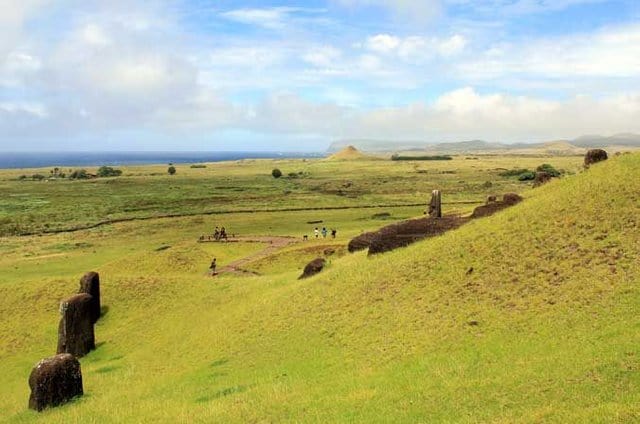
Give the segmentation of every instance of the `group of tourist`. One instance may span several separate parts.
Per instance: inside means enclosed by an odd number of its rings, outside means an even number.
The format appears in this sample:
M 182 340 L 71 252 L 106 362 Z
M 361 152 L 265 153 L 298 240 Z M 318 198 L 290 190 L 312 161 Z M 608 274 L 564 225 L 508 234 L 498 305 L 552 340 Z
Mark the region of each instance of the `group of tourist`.
M 228 240 L 228 235 L 226 230 L 224 226 L 220 228 L 216 225 L 213 235 L 206 235 L 208 236 L 202 235 L 200 237 L 200 241 L 202 241 L 209 240 L 207 241 L 216 240 L 214 241 Z
M 322 238 L 326 238 L 329 233 L 326 227 L 324 227 L 320 230 L 317 226 L 314 229 L 314 235 L 316 239 L 319 239 L 322 234 Z M 335 229 L 331 229 L 331 233 L 330 233 L 332 238 L 335 239 L 337 234 L 337 230 Z M 304 235 L 302 240 L 308 240 L 308 235 Z

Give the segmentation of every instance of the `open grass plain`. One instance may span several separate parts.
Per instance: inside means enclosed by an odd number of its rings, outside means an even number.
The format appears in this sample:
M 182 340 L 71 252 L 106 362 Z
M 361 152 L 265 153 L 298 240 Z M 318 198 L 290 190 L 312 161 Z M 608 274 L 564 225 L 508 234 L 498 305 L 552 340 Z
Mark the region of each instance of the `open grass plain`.
M 452 161 L 326 160 L 258 160 L 211 164 L 202 169 L 178 164 L 176 176 L 166 175 L 167 165 L 124 167 L 122 177 L 87 180 L 18 181 L 19 175 L 47 174 L 49 170 L 0 170 L 0 352 L 0 420 L 8 422 L 466 422 L 523 423 L 554 422 L 638 422 L 640 416 L 640 154 L 618 156 L 583 172 L 581 156 L 455 156 Z M 77 291 L 79 277 L 91 270 L 100 272 L 104 315 L 96 326 L 97 349 L 81 360 L 86 395 L 62 407 L 37 413 L 27 409 L 29 371 L 39 359 L 55 354 L 59 301 Z M 390 253 L 369 257 L 363 252 L 348 255 L 344 249 L 351 237 L 401 219 L 421 216 L 432 189 L 442 189 L 445 214 L 468 214 L 491 194 L 518 192 L 526 201 L 493 216 L 472 221 L 458 229 Z M 198 243 L 198 236 L 212 232 L 216 224 L 241 237 L 292 236 L 297 242 L 263 255 L 267 242 Z M 565 171 L 564 176 L 538 188 L 499 173 L 516 168 L 533 169 L 545 162 Z M 329 248 L 337 250 L 320 276 L 298 281 L 303 265 Z M 224 272 L 213 278 L 206 275 L 212 256 L 221 266 L 252 257 L 243 265 L 249 273 Z M 337 239 L 313 239 L 314 226 L 338 229 Z M 283 170 L 281 179 L 271 177 L 273 167 Z

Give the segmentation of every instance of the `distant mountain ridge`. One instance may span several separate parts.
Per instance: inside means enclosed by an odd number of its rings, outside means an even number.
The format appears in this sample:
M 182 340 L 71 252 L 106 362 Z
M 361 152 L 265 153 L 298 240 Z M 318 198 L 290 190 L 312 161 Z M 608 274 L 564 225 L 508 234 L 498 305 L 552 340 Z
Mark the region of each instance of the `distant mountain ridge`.
M 621 133 L 610 136 L 592 135 L 585 135 L 572 140 L 558 140 L 534 143 L 515 143 L 511 144 L 498 142 L 490 142 L 482 140 L 474 140 L 455 142 L 432 143 L 421 141 L 402 141 L 366 139 L 346 139 L 333 142 L 328 149 L 329 153 L 337 152 L 349 146 L 356 146 L 362 151 L 374 152 L 425 151 L 447 153 L 458 153 L 488 151 L 507 151 L 540 149 L 552 152 L 581 153 L 585 148 L 625 147 L 640 148 L 640 134 L 626 133 Z

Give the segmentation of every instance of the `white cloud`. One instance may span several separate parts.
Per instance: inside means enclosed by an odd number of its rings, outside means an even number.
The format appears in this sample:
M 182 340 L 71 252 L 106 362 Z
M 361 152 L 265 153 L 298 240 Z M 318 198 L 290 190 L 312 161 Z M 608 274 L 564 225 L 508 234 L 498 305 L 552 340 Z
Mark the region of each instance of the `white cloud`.
M 480 94 L 472 88 L 468 87 L 443 94 L 432 103 L 415 103 L 403 107 L 380 109 L 363 114 L 350 127 L 353 136 L 399 139 L 423 139 L 428 141 L 457 140 L 472 138 L 507 141 L 536 141 L 574 137 L 584 134 L 610 134 L 620 132 L 640 132 L 640 93 L 599 99 L 587 96 L 577 96 L 561 102 L 522 96 L 512 96 L 500 93 Z
M 295 134 L 316 134 L 327 135 L 341 133 L 342 127 L 349 116 L 349 110 L 332 103 L 322 103 L 309 101 L 293 93 L 275 93 L 268 96 L 253 109 L 250 118 L 247 123 L 250 128 L 260 132 L 271 132 Z
M 29 115 L 33 117 L 42 119 L 48 117 L 48 112 L 46 107 L 42 104 L 38 103 L 34 103 L 22 102 L 18 103 L 2 102 L 0 105 L 0 112 L 3 112 L 7 114 L 17 115 L 18 114 L 24 114 Z
M 365 44 L 368 49 L 380 53 L 389 53 L 395 51 L 401 45 L 402 41 L 399 37 L 394 36 L 387 34 L 377 34 L 379 35 L 372 36 L 368 38 Z
M 640 25 L 632 25 L 627 27 L 609 28 L 593 33 L 536 40 L 532 42 L 506 43 L 491 47 L 477 58 L 459 66 L 461 73 L 473 78 L 500 78 L 505 76 L 522 75 L 549 78 L 600 77 L 627 78 L 631 77 L 640 78 Z
M 304 54 L 302 58 L 305 62 L 318 67 L 330 67 L 336 64 L 337 61 L 341 59 L 342 55 L 342 51 L 332 46 L 325 45 L 310 49 L 309 51 Z
M 294 7 L 273 7 L 269 8 L 245 8 L 232 10 L 220 13 L 220 17 L 243 24 L 257 26 L 272 30 L 280 30 L 284 29 L 295 20 L 296 15 L 312 15 L 324 13 L 324 9 L 318 9 Z
M 105 46 L 111 44 L 111 40 L 104 30 L 99 26 L 94 23 L 90 23 L 81 28 L 80 33 L 82 38 L 87 44 L 99 46 Z
M 419 63 L 435 57 L 452 57 L 461 53 L 467 44 L 467 39 L 461 35 L 457 34 L 447 38 L 443 38 L 419 36 L 409 36 L 404 38 L 388 34 L 380 34 L 369 37 L 363 45 L 370 51 L 383 55 L 395 55 L 406 62 L 415 63 Z
M 380 7 L 389 10 L 398 17 L 405 19 L 411 22 L 423 24 L 427 23 L 442 13 L 443 4 L 441 0 L 334 0 L 340 5 L 352 8 L 365 7 Z

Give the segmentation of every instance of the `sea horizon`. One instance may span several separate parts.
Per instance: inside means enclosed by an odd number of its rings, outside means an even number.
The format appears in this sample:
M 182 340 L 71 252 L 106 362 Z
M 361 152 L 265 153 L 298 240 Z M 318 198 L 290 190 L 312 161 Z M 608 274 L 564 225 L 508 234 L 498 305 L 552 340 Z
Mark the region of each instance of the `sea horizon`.
M 86 151 L 51 152 L 17 151 L 0 152 L 0 169 L 12 169 L 52 167 L 109 166 L 120 166 L 135 165 L 203 163 L 233 161 L 245 159 L 283 159 L 316 158 L 324 157 L 325 153 L 320 152 L 236 151 Z

